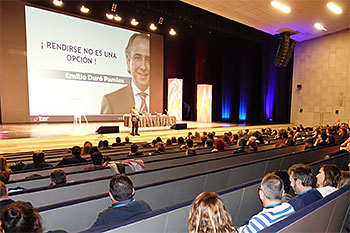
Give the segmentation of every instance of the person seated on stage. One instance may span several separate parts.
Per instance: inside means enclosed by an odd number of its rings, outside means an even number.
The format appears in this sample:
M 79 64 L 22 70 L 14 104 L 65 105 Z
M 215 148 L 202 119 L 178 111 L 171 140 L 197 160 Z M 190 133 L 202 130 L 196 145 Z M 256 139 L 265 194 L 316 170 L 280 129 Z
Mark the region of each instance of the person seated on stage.
M 282 203 L 282 197 L 284 190 L 284 185 L 282 180 L 277 176 L 271 173 L 267 173 L 264 177 L 261 182 L 261 184 L 258 188 L 258 194 L 261 201 L 263 205 L 263 210 L 251 218 L 247 224 L 239 228 L 239 232 L 244 233 L 254 233 L 259 231 L 275 223 L 284 219 L 289 216 L 295 212 L 294 208 L 288 203 Z
M 30 202 L 16 201 L 6 206 L 3 211 L 1 217 L 1 224 L 2 232 L 7 233 L 19 232 L 36 233 L 42 233 L 41 219 L 39 214 L 37 210 L 33 208 L 32 204 Z
M 107 167 L 102 165 L 103 159 L 103 157 L 101 153 L 100 152 L 96 152 L 92 154 L 91 157 L 93 164 L 93 166 L 88 166 L 84 168 L 84 170 L 97 169 L 105 167 Z
M 293 208 L 297 211 L 302 208 L 311 204 L 316 201 L 321 199 L 322 195 L 317 189 L 313 189 L 313 186 L 315 178 L 312 169 L 308 165 L 300 164 L 295 164 L 288 169 L 289 178 L 291 183 L 291 186 L 297 196 L 296 196 L 289 201 Z
M 341 177 L 337 188 L 339 189 L 347 185 L 350 185 L 350 171 L 343 171 L 342 169 L 341 173 Z
M 67 179 L 66 174 L 62 169 L 53 169 L 55 170 L 51 171 L 50 176 L 51 183 L 49 184 L 52 186 L 58 185 L 65 184 L 67 183 Z
M 232 220 L 230 215 L 227 211 L 225 206 L 221 198 L 214 192 L 203 192 L 196 197 L 191 206 L 189 214 L 188 223 L 188 232 L 191 233 L 235 233 L 236 229 L 232 225 Z
M 126 144 L 121 142 L 121 138 L 120 137 L 116 137 L 116 143 L 113 143 L 112 146 L 126 146 L 124 145 Z
M 129 156 L 141 156 L 144 154 L 138 150 L 138 145 L 134 143 L 134 144 L 131 145 L 130 151 L 128 155 Z
M 83 147 L 81 151 L 81 155 L 85 155 L 89 154 L 89 152 L 92 146 L 93 146 L 91 142 L 87 141 L 85 141 L 83 145 Z
M 7 188 L 5 184 L 1 181 L 0 182 L 0 214 L 2 210 L 9 204 L 13 203 L 14 201 L 8 197 L 8 193 L 9 193 Z
M 35 151 L 33 154 L 32 160 L 33 158 L 33 163 L 25 165 L 23 168 L 23 170 L 36 169 L 51 167 L 52 167 L 52 165 L 45 162 L 45 156 L 43 151 L 39 150 Z
M 111 179 L 109 185 L 109 196 L 113 204 L 105 210 L 100 213 L 92 227 L 94 227 L 109 224 L 118 221 L 126 220 L 138 215 L 146 213 L 152 211 L 150 206 L 144 201 L 136 200 L 134 199 L 135 191 L 132 181 L 128 177 L 124 175 L 114 175 Z
M 340 180 L 341 174 L 341 172 L 339 168 L 334 164 L 324 164 L 319 168 L 319 172 L 316 176 L 317 180 L 317 184 L 318 188 L 317 189 L 322 195 L 324 197 L 337 190 L 338 184 Z
M 220 139 L 216 139 L 215 142 L 215 148 L 210 152 L 213 152 L 222 151 L 226 149 L 225 147 L 225 143 L 224 140 Z
M 63 157 L 62 159 L 57 166 L 65 165 L 69 164 L 73 164 L 78 163 L 87 162 L 87 160 L 81 157 L 81 148 L 78 146 L 74 146 L 71 151 L 72 155 L 70 156 Z

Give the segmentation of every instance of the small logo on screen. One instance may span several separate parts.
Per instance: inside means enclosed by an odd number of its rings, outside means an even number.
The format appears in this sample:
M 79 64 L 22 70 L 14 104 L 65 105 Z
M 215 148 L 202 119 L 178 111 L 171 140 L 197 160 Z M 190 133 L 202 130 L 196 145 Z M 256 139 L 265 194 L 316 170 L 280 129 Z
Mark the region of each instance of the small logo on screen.
M 44 121 L 44 122 L 49 120 L 49 117 L 42 116 L 38 115 L 38 116 L 34 118 L 34 121 L 39 121 L 40 122 Z

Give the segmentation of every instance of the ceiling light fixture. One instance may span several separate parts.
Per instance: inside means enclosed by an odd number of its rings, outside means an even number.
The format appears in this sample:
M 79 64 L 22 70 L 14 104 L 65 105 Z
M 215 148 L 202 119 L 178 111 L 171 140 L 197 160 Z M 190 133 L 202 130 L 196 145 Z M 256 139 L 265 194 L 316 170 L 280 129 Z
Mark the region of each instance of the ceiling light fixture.
M 134 26 L 136 26 L 140 23 L 137 21 L 136 20 L 134 17 L 131 21 L 131 24 Z
M 330 1 L 327 5 L 328 8 L 336 14 L 340 14 L 342 13 L 342 9 L 340 7 L 335 4 L 331 2 Z
M 315 23 L 314 26 L 316 29 L 320 30 L 327 31 L 327 30 L 323 25 L 319 23 Z
M 120 21 L 123 19 L 117 14 L 115 14 L 114 19 L 116 21 Z
M 287 6 L 277 1 L 271 1 L 271 5 L 286 13 L 290 13 L 291 11 L 291 9 Z
M 90 9 L 86 7 L 83 5 L 82 5 L 80 9 L 81 12 L 83 13 L 87 13 L 91 10 Z
M 157 29 L 157 28 L 154 23 L 151 23 L 149 27 L 151 31 L 152 30 L 153 31 Z
M 63 1 L 61 0 L 53 0 L 53 4 L 60 7 L 61 6 L 63 5 Z
M 172 27 L 169 32 L 169 34 L 173 36 L 176 35 L 176 32 Z
M 111 20 L 114 18 L 113 14 L 109 13 L 106 13 L 106 17 Z

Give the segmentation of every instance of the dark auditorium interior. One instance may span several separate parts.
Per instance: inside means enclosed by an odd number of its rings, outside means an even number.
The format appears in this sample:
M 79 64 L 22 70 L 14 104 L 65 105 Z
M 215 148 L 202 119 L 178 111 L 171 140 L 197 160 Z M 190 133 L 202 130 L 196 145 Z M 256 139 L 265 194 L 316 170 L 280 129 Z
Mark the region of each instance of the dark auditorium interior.
M 123 0 L 0 0 L 0 227 L 3 232 L 213 232 L 217 233 L 240 232 L 350 232 L 350 0 Z

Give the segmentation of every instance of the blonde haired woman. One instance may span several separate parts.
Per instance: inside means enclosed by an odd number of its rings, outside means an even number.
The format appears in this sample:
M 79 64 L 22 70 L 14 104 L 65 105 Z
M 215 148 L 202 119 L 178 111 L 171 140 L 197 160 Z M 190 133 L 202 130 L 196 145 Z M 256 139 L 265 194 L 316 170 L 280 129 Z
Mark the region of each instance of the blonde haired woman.
M 227 213 L 226 208 L 222 200 L 218 196 L 215 192 L 204 192 L 199 194 L 193 202 L 191 207 L 189 216 L 188 221 L 188 233 L 227 233 L 236 232 L 236 231 L 232 224 L 231 216 Z

